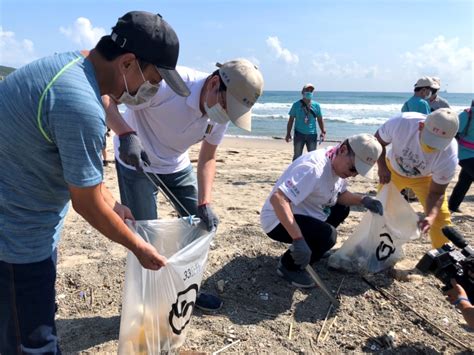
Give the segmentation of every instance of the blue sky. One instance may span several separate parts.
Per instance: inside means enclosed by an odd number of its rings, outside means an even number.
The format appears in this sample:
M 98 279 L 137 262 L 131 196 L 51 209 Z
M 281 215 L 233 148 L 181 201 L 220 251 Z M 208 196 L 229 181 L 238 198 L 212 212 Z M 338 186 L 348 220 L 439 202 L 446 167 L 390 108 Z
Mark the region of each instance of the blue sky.
M 92 48 L 102 35 L 107 34 L 120 16 L 131 10 L 142 10 L 161 13 L 179 35 L 181 47 L 179 64 L 209 72 L 214 70 L 214 63 L 241 57 L 247 58 L 259 66 L 265 76 L 265 90 L 300 90 L 304 83 L 313 82 L 319 91 L 411 91 L 416 80 L 424 74 L 441 77 L 442 88 L 452 92 L 474 93 L 474 0 L 351 0 L 272 1 L 266 0 L 223 0 L 219 1 L 199 0 L 128 0 L 61 0 L 0 0 L 0 65 L 17 67 L 37 58 L 63 51 Z

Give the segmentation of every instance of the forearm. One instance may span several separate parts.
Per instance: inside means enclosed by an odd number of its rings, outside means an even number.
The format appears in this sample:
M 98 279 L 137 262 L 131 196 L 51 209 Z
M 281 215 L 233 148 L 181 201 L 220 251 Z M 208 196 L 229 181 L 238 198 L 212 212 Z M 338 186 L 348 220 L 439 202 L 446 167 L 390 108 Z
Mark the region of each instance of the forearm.
M 461 311 L 462 314 L 468 325 L 472 328 L 474 328 L 474 306 L 468 301 L 462 301 L 458 306 L 458 307 Z
M 429 192 L 429 193 L 426 200 L 426 216 L 432 219 L 435 219 L 439 212 L 443 203 L 444 193 L 441 194 L 437 192 Z
M 216 159 L 211 159 L 204 162 L 202 164 L 200 160 L 198 163 L 197 173 L 198 185 L 198 205 L 212 202 L 212 188 L 215 175 L 216 171 Z
M 365 195 L 355 194 L 349 191 L 346 191 L 339 195 L 339 196 L 337 200 L 338 203 L 346 206 L 361 205 L 361 202 L 364 196 Z
M 280 190 L 277 190 L 270 199 L 270 203 L 271 203 L 274 209 L 276 215 L 280 222 L 287 231 L 292 239 L 294 240 L 303 238 L 303 235 L 299 226 L 298 225 L 292 212 L 289 200 L 286 197 Z
M 326 132 L 324 124 L 324 121 L 322 117 L 320 116 L 317 118 L 318 122 L 318 123 L 321 133 L 325 134 Z
M 291 133 L 293 126 L 294 118 L 292 117 L 290 117 L 287 124 L 287 135 L 291 135 Z
M 103 95 L 102 98 L 103 105 L 106 113 L 106 122 L 108 127 L 112 130 L 118 135 L 123 134 L 127 132 L 134 131 L 126 122 L 123 118 L 118 109 L 117 105 L 113 99 L 107 95 Z
M 107 205 L 113 209 L 114 208 L 116 203 L 117 203 L 116 199 L 114 198 L 109 189 L 107 189 L 105 185 L 102 182 L 100 190 L 105 202 L 107 203 Z

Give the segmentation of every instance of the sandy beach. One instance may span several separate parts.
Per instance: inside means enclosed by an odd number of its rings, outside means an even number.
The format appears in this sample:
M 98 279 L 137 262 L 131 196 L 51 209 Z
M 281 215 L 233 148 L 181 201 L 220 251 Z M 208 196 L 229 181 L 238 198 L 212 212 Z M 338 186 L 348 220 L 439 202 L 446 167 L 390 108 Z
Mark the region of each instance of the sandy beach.
M 320 352 L 398 352 L 402 350 L 427 353 L 468 351 L 462 344 L 473 347 L 473 332 L 468 330 L 462 317 L 445 300 L 439 289 L 440 283 L 433 277 L 411 277 L 407 282 L 396 280 L 389 271 L 366 276 L 370 282 L 398 299 L 388 299 L 372 288 L 358 274 L 348 274 L 328 269 L 326 259 L 316 265 L 316 271 L 332 290 L 340 289 L 341 308 L 329 315 L 326 326 L 332 325 L 326 338 L 318 336 L 328 311 L 329 302 L 319 288 L 303 291 L 291 287 L 275 273 L 278 258 L 285 249 L 284 245 L 270 240 L 260 228 L 259 212 L 275 181 L 291 161 L 293 146 L 282 140 L 226 137 L 218 150 L 217 172 L 213 192 L 213 207 L 221 222 L 211 249 L 202 287 L 207 292 L 218 294 L 217 281 L 224 280 L 225 286 L 220 296 L 224 301 L 223 308 L 214 315 L 195 310 L 183 350 L 212 353 L 235 341 L 239 341 L 223 353 L 245 353 L 290 354 Z M 57 289 L 58 308 L 57 323 L 63 353 L 116 353 L 118 341 L 126 249 L 108 240 L 89 225 L 70 208 L 59 250 Z M 461 207 L 463 212 L 452 215 L 454 223 L 473 245 L 472 229 L 474 218 L 474 187 L 471 187 Z M 400 263 L 399 268 L 410 269 L 430 247 L 428 238 L 421 238 L 405 246 L 406 259 Z M 338 247 L 349 237 L 365 211 L 359 208 L 353 208 L 350 216 L 338 229 Z M 352 192 L 375 193 L 376 182 L 357 177 L 349 183 Z M 114 162 L 105 168 L 105 182 L 119 201 L 119 195 Z M 160 218 L 174 218 L 175 214 L 163 197 Z M 395 340 L 391 348 L 383 340 L 383 336 L 394 331 Z M 199 146 L 194 146 L 189 153 L 195 166 Z M 108 139 L 109 160 L 113 160 L 112 140 Z M 435 328 L 433 324 L 458 339 L 453 340 Z M 414 211 L 421 212 L 419 202 L 411 202 Z M 405 305 L 412 307 L 420 314 L 413 313 Z M 421 319 L 420 315 L 428 319 L 432 324 Z M 449 195 L 455 181 L 449 185 Z

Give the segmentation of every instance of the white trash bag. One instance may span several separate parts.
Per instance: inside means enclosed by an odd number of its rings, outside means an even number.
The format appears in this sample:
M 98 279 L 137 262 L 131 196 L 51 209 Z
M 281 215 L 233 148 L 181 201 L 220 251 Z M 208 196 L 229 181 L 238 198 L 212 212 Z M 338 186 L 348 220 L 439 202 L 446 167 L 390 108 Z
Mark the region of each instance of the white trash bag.
M 145 270 L 132 252 L 128 253 L 127 260 L 120 329 L 118 354 L 146 354 L 174 353 L 184 342 L 191 317 L 207 260 L 210 243 L 216 232 L 207 232 L 195 224 L 190 224 L 188 219 L 173 219 L 171 220 L 159 220 L 137 221 L 134 228 L 129 222 L 129 227 L 154 246 L 160 254 L 165 256 L 168 261 L 166 266 L 157 271 Z
M 333 268 L 351 272 L 378 272 L 393 265 L 404 256 L 402 245 L 409 240 L 417 239 L 420 235 L 417 224 L 418 217 L 393 184 L 384 185 L 376 197 L 383 204 L 384 212 L 383 216 L 367 211 L 349 239 L 328 259 L 328 265 Z

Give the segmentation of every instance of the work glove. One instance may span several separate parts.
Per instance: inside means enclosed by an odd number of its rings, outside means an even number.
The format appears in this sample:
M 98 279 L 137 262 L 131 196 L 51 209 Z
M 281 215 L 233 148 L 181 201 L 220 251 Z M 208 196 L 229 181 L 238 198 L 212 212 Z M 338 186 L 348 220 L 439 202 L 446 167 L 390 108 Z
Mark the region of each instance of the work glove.
M 373 213 L 376 213 L 382 216 L 383 214 L 383 207 L 382 203 L 378 200 L 370 197 L 368 196 L 364 196 L 361 202 L 363 206 Z
M 149 165 L 151 164 L 149 159 L 142 145 L 140 140 L 136 134 L 136 132 L 129 132 L 119 136 L 120 145 L 119 148 L 119 156 L 122 161 L 126 164 L 135 167 L 138 171 L 143 172 L 143 161 Z
M 290 248 L 293 259 L 295 263 L 301 267 L 301 269 L 305 268 L 310 262 L 312 252 L 311 251 L 304 238 L 299 239 L 293 240 L 292 246 Z
M 217 216 L 213 211 L 209 204 L 205 204 L 199 205 L 197 211 L 197 215 L 200 219 L 201 221 L 201 225 L 210 232 L 211 231 L 217 229 L 218 223 L 219 225 L 219 220 Z

